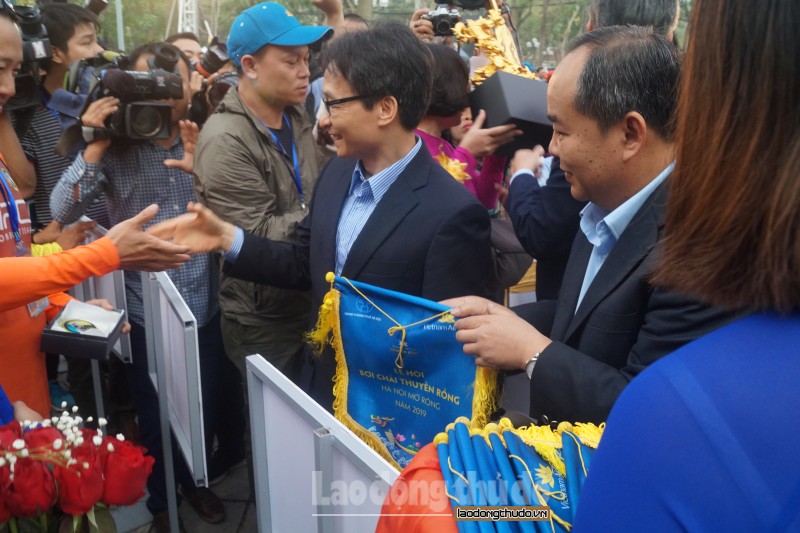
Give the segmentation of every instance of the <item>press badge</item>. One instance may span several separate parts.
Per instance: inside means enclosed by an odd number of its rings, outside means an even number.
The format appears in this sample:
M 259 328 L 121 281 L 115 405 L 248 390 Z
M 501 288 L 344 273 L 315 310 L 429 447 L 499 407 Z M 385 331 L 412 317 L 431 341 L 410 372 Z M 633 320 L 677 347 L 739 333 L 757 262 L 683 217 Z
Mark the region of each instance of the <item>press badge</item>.
M 49 305 L 49 299 L 46 297 L 38 300 L 31 303 L 27 304 L 27 306 L 29 313 L 32 318 L 38 317 Z

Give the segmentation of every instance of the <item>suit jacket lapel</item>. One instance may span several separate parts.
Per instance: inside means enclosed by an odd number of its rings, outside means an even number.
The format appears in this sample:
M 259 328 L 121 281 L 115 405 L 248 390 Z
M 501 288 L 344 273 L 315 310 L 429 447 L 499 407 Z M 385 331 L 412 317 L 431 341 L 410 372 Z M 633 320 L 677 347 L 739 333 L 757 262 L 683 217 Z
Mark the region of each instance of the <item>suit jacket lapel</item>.
M 419 202 L 415 190 L 423 186 L 427 183 L 428 176 L 433 160 L 423 144 L 417 155 L 412 159 L 404 170 L 383 196 L 350 249 L 342 273 L 345 277 L 356 278 L 374 253 Z
M 566 268 L 564 278 L 558 299 L 557 310 L 549 337 L 555 340 L 565 339 L 564 335 L 567 328 L 572 321 L 588 263 L 592 250 L 592 246 L 583 233 L 579 230 L 574 242 Z
M 654 192 L 634 217 L 612 250 L 589 287 L 562 338 L 567 340 L 605 297 L 617 287 L 644 259 L 657 242 L 659 229 L 662 224 L 668 182 L 664 181 Z M 583 280 L 582 275 L 577 285 L 578 292 Z M 588 261 L 588 257 L 582 263 L 584 270 Z M 586 241 L 590 254 L 591 245 Z M 572 308 L 577 301 L 576 296 Z
M 345 199 L 349 190 L 353 172 L 357 163 L 351 160 L 352 165 L 347 165 L 340 175 L 336 177 L 329 191 L 322 197 L 315 199 L 321 205 L 315 206 L 314 216 L 318 216 L 322 220 L 321 247 L 321 258 L 328 266 L 326 271 L 335 271 L 338 222 Z

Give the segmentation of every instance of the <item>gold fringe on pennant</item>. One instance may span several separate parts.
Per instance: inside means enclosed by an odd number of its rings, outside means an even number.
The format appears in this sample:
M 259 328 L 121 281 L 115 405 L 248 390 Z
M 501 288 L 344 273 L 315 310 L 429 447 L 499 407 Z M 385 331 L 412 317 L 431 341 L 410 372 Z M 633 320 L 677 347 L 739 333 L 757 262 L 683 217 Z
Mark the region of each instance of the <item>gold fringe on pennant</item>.
M 598 426 L 592 423 L 575 423 L 570 431 L 573 433 L 580 439 L 581 443 L 591 448 L 596 449 L 599 443 L 605 428 L 605 421 Z
M 533 425 L 523 428 L 509 430 L 517 434 L 523 441 L 526 445 L 533 446 L 537 453 L 559 472 L 562 476 L 566 476 L 565 464 L 558 451 L 562 446 L 562 441 L 560 433 L 555 432 L 548 426 L 540 426 Z
M 339 335 L 338 315 L 340 292 L 334 288 L 333 284 L 335 276 L 332 272 L 326 274 L 326 279 L 330 284 L 331 288 L 323 298 L 323 302 L 319 310 L 317 322 L 313 330 L 305 334 L 306 342 L 312 346 L 314 352 L 317 356 L 321 355 L 325 346 L 329 344 L 333 346 L 331 335 L 334 334 Z
M 493 369 L 485 367 L 477 367 L 473 395 L 472 409 L 473 417 L 471 424 L 472 427 L 483 429 L 488 422 L 491 415 L 497 410 L 498 402 L 497 371 Z

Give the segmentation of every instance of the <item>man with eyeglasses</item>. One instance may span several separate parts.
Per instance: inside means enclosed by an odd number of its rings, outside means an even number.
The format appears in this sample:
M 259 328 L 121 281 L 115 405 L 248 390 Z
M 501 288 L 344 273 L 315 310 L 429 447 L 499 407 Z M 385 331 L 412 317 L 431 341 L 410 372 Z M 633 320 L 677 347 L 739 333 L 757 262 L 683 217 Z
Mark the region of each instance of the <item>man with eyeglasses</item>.
M 150 229 L 156 234 L 189 245 L 193 252 L 214 250 L 225 252 L 225 274 L 287 289 L 312 289 L 312 324 L 329 285 L 325 279 L 327 272 L 435 301 L 476 290 L 484 294 L 492 269 L 489 219 L 485 208 L 435 161 L 414 131 L 424 113 L 431 93 L 432 75 L 429 52 L 407 27 L 391 24 L 346 34 L 329 43 L 323 53 L 324 76 L 323 101 L 331 116 L 322 119 L 335 143 L 337 154 L 320 174 L 308 211 L 290 243 L 262 238 L 218 218 L 204 206 L 192 205 L 189 213 Z M 336 366 L 331 352 L 318 358 L 308 354 L 303 383 L 314 399 L 327 409 L 332 410 L 332 380 Z

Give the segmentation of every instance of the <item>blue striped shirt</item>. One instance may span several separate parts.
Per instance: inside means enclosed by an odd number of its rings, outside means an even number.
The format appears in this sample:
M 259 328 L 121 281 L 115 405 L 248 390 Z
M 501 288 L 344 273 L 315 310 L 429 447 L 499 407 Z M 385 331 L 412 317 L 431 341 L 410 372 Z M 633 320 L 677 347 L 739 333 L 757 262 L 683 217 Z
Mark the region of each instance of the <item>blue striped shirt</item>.
M 151 142 L 146 142 L 109 148 L 100 164 L 86 164 L 81 153 L 71 166 L 66 169 L 53 191 L 50 204 L 53 216 L 59 222 L 68 224 L 78 219 L 101 191 L 106 193 L 110 222 L 114 225 L 135 215 L 152 203 L 159 204 L 159 211 L 151 223 L 156 223 L 184 213 L 188 202 L 196 200 L 192 176 L 178 169 L 166 167 L 162 162 L 166 159 L 182 160 L 184 153 L 182 141 L 178 136 L 168 149 Z M 206 325 L 218 310 L 219 275 L 217 263 L 211 254 L 199 254 L 179 268 L 166 271 L 196 318 L 199 327 Z M 140 272 L 125 271 L 128 315 L 131 321 L 144 326 L 143 292 Z M 72 198 L 75 184 L 79 187 L 78 199 Z
M 419 151 L 423 142 L 417 137 L 416 144 L 405 156 L 392 165 L 369 178 L 364 178 L 363 163 L 359 160 L 353 173 L 350 186 L 339 220 L 337 229 L 336 274 L 341 275 L 344 264 L 350 249 L 377 205 L 393 183 Z M 244 237 L 244 232 L 238 225 L 235 229 L 235 235 L 230 249 L 224 252 L 223 257 L 228 263 L 235 263 L 242 248 Z
M 347 257 L 352 246 L 375 208 L 389 188 L 416 155 L 422 146 L 422 142 L 418 137 L 415 145 L 405 156 L 390 166 L 368 178 L 365 177 L 362 162 L 358 162 L 352 176 L 350 187 L 339 218 L 336 239 L 336 260 L 335 267 L 336 275 L 341 275 Z
M 670 174 L 675 166 L 674 161 L 647 185 L 617 208 L 610 212 L 590 202 L 581 212 L 580 228 L 593 247 L 587 267 L 575 311 L 578 309 L 589 287 L 616 243 L 633 218 L 656 189 Z

